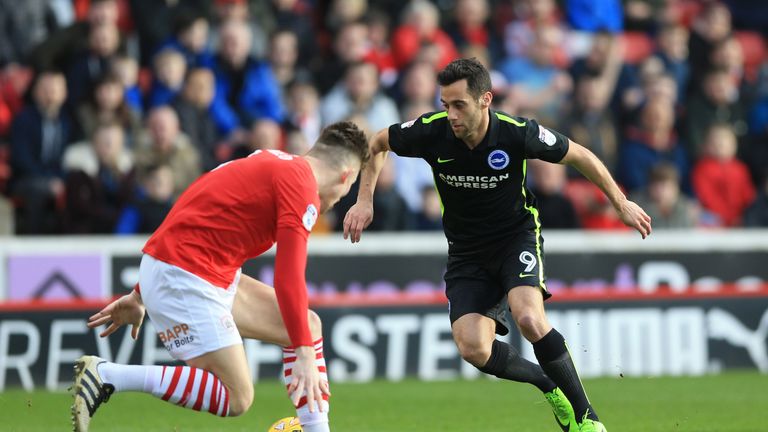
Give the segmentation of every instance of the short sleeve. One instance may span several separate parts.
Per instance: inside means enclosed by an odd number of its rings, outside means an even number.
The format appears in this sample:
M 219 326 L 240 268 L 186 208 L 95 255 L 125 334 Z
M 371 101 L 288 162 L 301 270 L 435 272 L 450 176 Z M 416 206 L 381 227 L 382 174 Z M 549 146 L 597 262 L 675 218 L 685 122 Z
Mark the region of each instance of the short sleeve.
M 438 124 L 444 124 L 436 121 L 447 117 L 447 112 L 435 112 L 424 114 L 417 118 L 400 124 L 394 124 L 389 127 L 389 146 L 391 150 L 399 156 L 408 157 L 423 157 L 424 153 L 424 146 L 428 144 L 431 140 L 428 138 L 438 131 Z
M 562 160 L 568 151 L 569 145 L 569 139 L 565 136 L 558 132 L 543 126 L 534 120 L 529 120 L 526 125 L 525 138 L 525 157 L 529 159 L 540 159 L 549 162 L 557 163 Z

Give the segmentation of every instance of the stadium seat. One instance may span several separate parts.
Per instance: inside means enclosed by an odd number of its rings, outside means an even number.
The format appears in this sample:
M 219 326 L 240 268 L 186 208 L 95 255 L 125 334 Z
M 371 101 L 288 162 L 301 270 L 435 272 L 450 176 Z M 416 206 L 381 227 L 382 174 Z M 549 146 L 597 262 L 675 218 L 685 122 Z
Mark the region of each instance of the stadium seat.
M 617 216 L 606 196 L 602 192 L 596 185 L 585 179 L 572 179 L 566 183 L 563 193 L 572 203 L 581 227 L 587 229 L 610 230 L 624 230 L 628 229 Z
M 643 32 L 635 31 L 628 31 L 620 35 L 620 42 L 622 43 L 624 62 L 631 64 L 637 64 L 652 54 L 654 53 L 655 47 L 653 40 L 649 35 Z
M 10 162 L 10 156 L 9 147 L 6 145 L 0 145 L 0 194 L 5 194 L 7 186 L 9 180 L 11 175 Z
M 744 63 L 745 73 L 749 81 L 754 80 L 761 65 L 765 61 L 768 54 L 765 41 L 760 33 L 753 31 L 743 31 L 735 31 L 734 35 L 736 39 L 741 45 L 744 57 Z
M 693 22 L 703 8 L 702 2 L 698 0 L 678 0 L 669 3 L 669 16 L 674 22 L 688 28 L 690 28 Z
M 148 94 L 152 84 L 153 78 L 153 73 L 150 67 L 141 67 L 138 74 L 137 84 L 142 94 L 144 95 Z

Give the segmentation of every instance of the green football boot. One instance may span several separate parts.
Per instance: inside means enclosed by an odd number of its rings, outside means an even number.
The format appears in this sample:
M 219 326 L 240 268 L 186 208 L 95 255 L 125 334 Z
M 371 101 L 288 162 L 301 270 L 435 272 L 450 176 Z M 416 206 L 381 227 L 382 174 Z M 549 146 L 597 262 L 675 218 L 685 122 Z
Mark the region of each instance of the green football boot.
M 607 432 L 607 430 L 601 422 L 589 419 L 584 419 L 580 425 L 578 430 L 581 432 Z
M 564 394 L 559 388 L 556 388 L 552 391 L 544 394 L 545 397 L 550 405 L 559 426 L 563 432 L 578 432 L 585 429 L 580 429 L 576 422 L 575 413 L 570 402 Z

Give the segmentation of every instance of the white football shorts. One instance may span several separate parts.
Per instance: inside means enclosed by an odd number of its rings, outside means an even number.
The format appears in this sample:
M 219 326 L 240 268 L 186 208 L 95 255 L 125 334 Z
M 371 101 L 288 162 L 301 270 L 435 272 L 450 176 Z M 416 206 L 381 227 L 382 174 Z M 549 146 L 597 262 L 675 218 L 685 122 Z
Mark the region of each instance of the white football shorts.
M 225 289 L 215 286 L 203 279 L 185 270 L 158 260 L 144 253 L 140 266 L 139 279 L 142 301 L 161 341 L 174 359 L 185 361 L 232 345 L 242 344 L 242 340 L 233 318 L 232 309 L 240 274 L 239 270 L 231 286 Z

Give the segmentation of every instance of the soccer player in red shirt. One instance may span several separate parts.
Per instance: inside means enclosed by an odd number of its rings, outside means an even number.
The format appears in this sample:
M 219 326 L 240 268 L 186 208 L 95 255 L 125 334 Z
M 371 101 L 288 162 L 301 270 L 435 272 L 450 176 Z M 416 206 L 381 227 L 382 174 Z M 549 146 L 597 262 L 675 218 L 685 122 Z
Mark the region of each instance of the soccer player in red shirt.
M 77 360 L 72 412 L 75 432 L 87 431 L 94 412 L 116 391 L 138 391 L 148 393 L 177 405 L 222 416 L 237 416 L 247 411 L 253 400 L 253 386 L 241 337 L 256 339 L 285 346 L 283 359 L 288 390 L 305 432 L 328 432 L 328 388 L 319 318 L 309 310 L 305 279 L 307 240 L 319 214 L 328 210 L 348 192 L 369 156 L 365 134 L 352 122 L 341 122 L 326 127 L 311 150 L 304 157 L 273 150 L 253 152 L 249 157 L 228 162 L 199 178 L 182 194 L 165 220 L 144 246 L 137 288 L 89 318 L 89 327 L 110 323 L 100 336 L 107 336 L 125 324 L 133 324 L 132 336 L 136 337 L 146 309 L 163 343 L 174 358 L 186 362 L 187 366 L 121 365 L 88 355 Z M 274 289 L 239 272 L 243 262 L 263 253 L 276 244 Z

